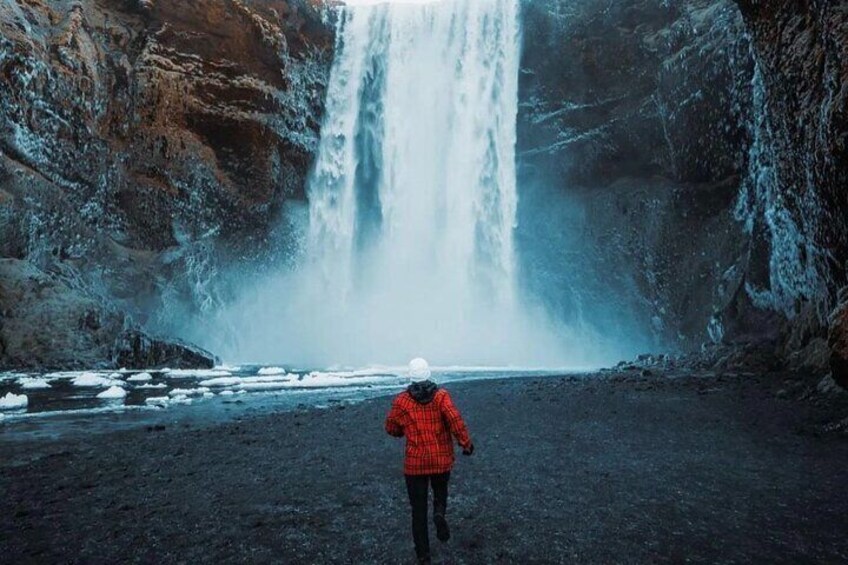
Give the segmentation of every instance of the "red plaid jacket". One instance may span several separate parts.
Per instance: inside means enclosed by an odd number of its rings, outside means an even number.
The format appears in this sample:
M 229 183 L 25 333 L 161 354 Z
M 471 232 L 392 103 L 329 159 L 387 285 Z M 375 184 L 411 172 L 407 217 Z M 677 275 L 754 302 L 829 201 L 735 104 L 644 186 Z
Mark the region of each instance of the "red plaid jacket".
M 406 390 L 396 396 L 385 423 L 387 433 L 396 437 L 406 437 L 404 471 L 405 475 L 422 475 L 443 473 L 451 470 L 455 459 L 452 436 L 456 438 L 462 448 L 467 449 L 471 447 L 472 442 L 464 422 L 446 390 L 439 388 L 432 401 L 426 404 L 418 403 Z

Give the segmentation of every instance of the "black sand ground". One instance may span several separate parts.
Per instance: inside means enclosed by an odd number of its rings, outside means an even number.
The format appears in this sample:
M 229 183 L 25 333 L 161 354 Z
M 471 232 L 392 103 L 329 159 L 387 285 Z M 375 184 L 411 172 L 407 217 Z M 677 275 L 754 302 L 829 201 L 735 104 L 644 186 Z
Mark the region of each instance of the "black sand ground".
M 477 451 L 472 458 L 459 457 L 452 482 L 449 515 L 455 537 L 445 546 L 433 540 L 436 563 L 651 562 L 838 562 L 848 560 L 848 440 L 843 433 L 825 431 L 825 424 L 845 416 L 845 402 L 798 399 L 801 383 L 781 399 L 782 376 L 682 379 L 612 377 L 602 380 L 524 379 L 456 384 L 449 387 L 475 438 Z M 382 428 L 388 397 L 342 408 L 282 413 L 227 423 L 118 431 L 71 439 L 0 443 L 0 561 L 8 563 L 101 562 L 193 563 L 214 562 L 343 563 L 402 563 L 412 561 L 408 511 L 401 475 L 402 443 L 384 435 Z

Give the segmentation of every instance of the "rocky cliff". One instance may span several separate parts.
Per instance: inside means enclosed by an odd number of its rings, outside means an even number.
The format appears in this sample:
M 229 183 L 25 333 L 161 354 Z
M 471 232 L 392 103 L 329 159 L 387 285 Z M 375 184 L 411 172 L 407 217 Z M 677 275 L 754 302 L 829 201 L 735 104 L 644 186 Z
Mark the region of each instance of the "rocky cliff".
M 845 283 L 846 219 L 846 121 L 848 20 L 845 7 L 826 2 L 684 1 L 623 0 L 616 2 L 527 2 L 519 141 L 525 198 L 536 199 L 530 209 L 550 206 L 551 198 L 561 201 L 557 230 L 572 234 L 564 243 L 548 233 L 555 245 L 534 265 L 546 265 L 551 255 L 576 266 L 572 273 L 547 274 L 557 282 L 542 289 L 549 294 L 558 286 L 590 288 L 594 294 L 587 302 L 616 305 L 601 314 L 602 325 L 614 326 L 624 319 L 637 320 L 658 344 L 685 349 L 711 344 L 768 342 L 787 358 L 801 351 L 820 366 L 828 315 L 836 290 Z M 591 273 L 578 282 L 574 273 Z
M 221 262 L 247 261 L 276 251 L 268 238 L 285 197 L 301 194 L 317 135 L 332 39 L 320 19 L 319 6 L 303 1 L 198 0 L 91 0 L 79 1 L 1 0 L 0 5 L 0 257 L 19 259 L 21 268 L 34 267 L 61 286 L 81 289 L 98 300 L 98 309 L 121 318 L 119 326 L 156 325 L 149 315 L 167 309 L 167 301 L 193 303 L 201 312 L 217 300 L 209 283 Z M 27 326 L 0 323 L 0 339 L 16 344 Z M 11 351 L 0 347 L 0 365 L 27 364 L 25 352 Z M 39 356 L 34 365 L 64 365 L 63 357 Z M 16 298 L 3 286 L 0 311 L 8 310 Z
M 520 197 L 518 237 L 524 281 L 559 315 L 605 335 L 645 336 L 637 345 L 643 348 L 693 350 L 709 345 L 752 343 L 796 364 L 846 366 L 845 292 L 848 245 L 848 154 L 848 7 L 828 1 L 667 0 L 526 0 L 518 134 Z M 304 182 L 316 143 L 333 40 L 317 0 L 82 0 L 0 0 L 0 257 L 4 257 L 0 295 L 0 365 L 67 366 L 72 357 L 59 349 L 94 351 L 84 362 L 117 363 L 147 342 L 139 328 L 167 329 L 167 314 L 180 307 L 201 318 L 228 299 L 221 273 L 278 263 L 292 242 L 278 216 L 285 201 L 304 198 Z M 48 294 L 61 324 L 75 325 L 83 336 L 55 337 L 44 304 Z M 172 354 L 163 341 L 160 354 L 139 353 L 147 362 Z

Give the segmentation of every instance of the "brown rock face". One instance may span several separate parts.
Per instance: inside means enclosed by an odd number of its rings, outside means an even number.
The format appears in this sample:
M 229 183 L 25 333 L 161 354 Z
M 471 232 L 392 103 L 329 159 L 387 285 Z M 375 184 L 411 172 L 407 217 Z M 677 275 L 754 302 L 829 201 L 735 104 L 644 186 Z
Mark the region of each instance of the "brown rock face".
M 316 143 L 332 38 L 320 21 L 319 6 L 303 1 L 199 0 L 96 0 L 70 1 L 4 0 L 0 2 L 0 257 L 15 257 L 111 300 L 144 323 L 150 312 L 161 310 L 162 296 L 178 297 L 200 305 L 211 302 L 207 286 L 222 260 L 247 260 L 279 251 L 267 237 L 286 197 L 302 194 L 303 182 Z

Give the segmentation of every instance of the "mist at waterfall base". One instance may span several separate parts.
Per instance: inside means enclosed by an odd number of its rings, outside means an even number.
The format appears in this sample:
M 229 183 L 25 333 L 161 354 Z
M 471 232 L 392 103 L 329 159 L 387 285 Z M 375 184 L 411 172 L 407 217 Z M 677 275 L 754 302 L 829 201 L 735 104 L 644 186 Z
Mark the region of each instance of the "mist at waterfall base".
M 242 278 L 238 298 L 218 313 L 214 326 L 228 330 L 203 334 L 202 342 L 231 362 L 280 362 L 317 367 L 401 364 L 420 355 L 437 365 L 465 365 L 557 367 L 593 366 L 613 361 L 623 350 L 621 340 L 596 331 L 590 323 L 551 316 L 543 302 L 526 291 L 514 238 L 519 207 L 515 155 L 520 39 L 519 10 L 517 0 L 447 0 L 433 4 L 382 4 L 339 8 L 335 57 L 329 82 L 320 143 L 308 187 L 308 211 L 289 205 L 284 218 L 299 244 L 295 266 L 258 279 Z M 530 245 L 550 246 L 553 242 L 541 240 Z

